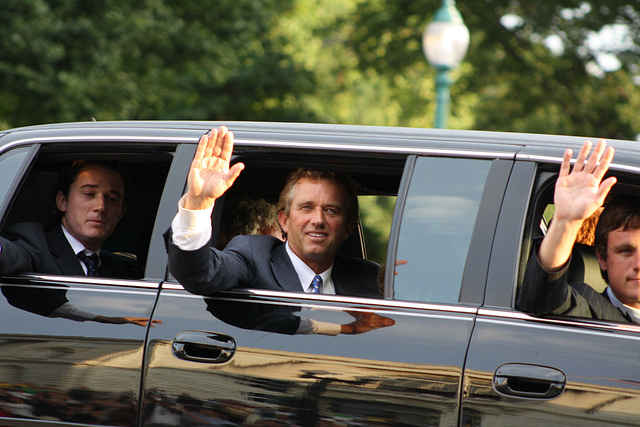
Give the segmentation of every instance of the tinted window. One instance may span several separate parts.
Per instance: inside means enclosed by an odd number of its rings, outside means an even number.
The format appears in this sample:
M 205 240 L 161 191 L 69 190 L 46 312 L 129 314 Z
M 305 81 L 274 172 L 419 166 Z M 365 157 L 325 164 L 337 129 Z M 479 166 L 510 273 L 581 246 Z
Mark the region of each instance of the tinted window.
M 491 162 L 482 160 L 438 158 L 424 157 L 417 160 L 404 208 L 396 257 L 397 263 L 394 284 L 394 298 L 415 301 L 457 303 L 469 245 L 478 208 Z
M 0 202 L 3 201 L 14 179 L 17 172 L 30 149 L 30 147 L 20 147 L 22 148 L 15 149 L 3 154 L 0 158 Z

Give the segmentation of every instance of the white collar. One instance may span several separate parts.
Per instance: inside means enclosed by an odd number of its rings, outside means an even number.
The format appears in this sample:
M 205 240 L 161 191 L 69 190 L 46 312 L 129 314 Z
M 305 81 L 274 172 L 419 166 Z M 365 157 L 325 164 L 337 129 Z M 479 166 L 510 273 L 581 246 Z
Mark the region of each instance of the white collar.
M 313 279 L 317 274 L 297 256 L 291 249 L 288 240 L 285 244 L 286 250 L 297 274 L 304 292 L 309 292 L 310 290 Z M 333 263 L 328 269 L 320 274 L 323 281 L 323 285 L 321 293 L 328 294 L 335 294 L 335 290 L 331 278 Z
M 63 225 L 61 225 L 63 233 L 70 245 L 74 253 L 77 254 L 83 251 L 88 255 L 95 253 L 99 255 L 100 254 L 100 250 L 94 252 L 89 250 L 80 242 L 72 235 L 69 232 Z
M 625 314 L 628 315 L 631 320 L 635 323 L 640 323 L 640 309 L 634 308 L 627 305 L 619 301 L 612 291 L 610 285 L 606 290 L 608 296 L 612 304 Z

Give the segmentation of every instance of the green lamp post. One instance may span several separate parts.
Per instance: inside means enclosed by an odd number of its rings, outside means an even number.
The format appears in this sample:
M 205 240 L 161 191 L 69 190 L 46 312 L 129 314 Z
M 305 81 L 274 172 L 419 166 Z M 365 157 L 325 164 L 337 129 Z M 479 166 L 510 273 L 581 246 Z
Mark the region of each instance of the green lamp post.
M 443 0 L 441 8 L 436 13 L 433 21 L 426 26 L 423 35 L 423 50 L 427 60 L 438 72 L 435 80 L 437 96 L 435 128 L 446 128 L 449 111 L 450 93 L 450 88 L 452 81 L 449 75 L 450 71 L 459 65 L 466 53 L 469 43 L 469 32 L 463 21 L 462 17 L 455 5 L 455 0 Z

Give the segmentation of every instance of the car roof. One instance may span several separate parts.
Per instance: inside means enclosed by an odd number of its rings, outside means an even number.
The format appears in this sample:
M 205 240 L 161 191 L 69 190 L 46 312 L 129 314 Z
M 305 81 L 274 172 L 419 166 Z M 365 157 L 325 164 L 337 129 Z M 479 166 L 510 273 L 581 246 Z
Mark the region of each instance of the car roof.
M 292 147 L 335 150 L 355 150 L 410 154 L 433 154 L 440 151 L 444 153 L 462 150 L 466 153 L 494 157 L 512 157 L 517 153 L 520 160 L 536 160 L 545 159 L 552 162 L 558 162 L 566 148 L 578 149 L 586 139 L 597 140 L 597 138 L 543 134 L 420 128 L 300 123 L 227 121 L 92 121 L 84 122 L 45 124 L 11 129 L 0 132 L 0 147 L 5 148 L 18 142 L 39 142 L 110 141 L 115 140 L 137 142 L 146 141 L 180 143 L 196 143 L 200 136 L 210 129 L 224 125 L 234 132 L 237 147 Z M 636 141 L 608 140 L 616 149 L 615 164 L 636 166 L 640 153 L 640 144 Z

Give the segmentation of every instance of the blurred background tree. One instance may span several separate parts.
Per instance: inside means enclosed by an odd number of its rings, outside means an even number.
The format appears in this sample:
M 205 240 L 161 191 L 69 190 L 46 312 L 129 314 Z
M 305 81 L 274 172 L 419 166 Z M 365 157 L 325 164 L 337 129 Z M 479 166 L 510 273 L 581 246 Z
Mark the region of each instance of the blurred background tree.
M 0 128 L 61 121 L 148 119 L 302 121 L 399 126 L 432 127 L 435 110 L 434 71 L 426 62 L 421 48 L 421 33 L 441 4 L 441 0 L 188 0 L 173 2 L 166 0 L 4 0 L 0 20 Z M 454 72 L 450 128 L 568 134 L 636 139 L 640 128 L 635 116 L 640 106 L 640 63 L 640 10 L 631 0 L 578 1 L 485 0 L 481 2 L 456 2 L 471 35 L 471 44 L 462 66 Z

